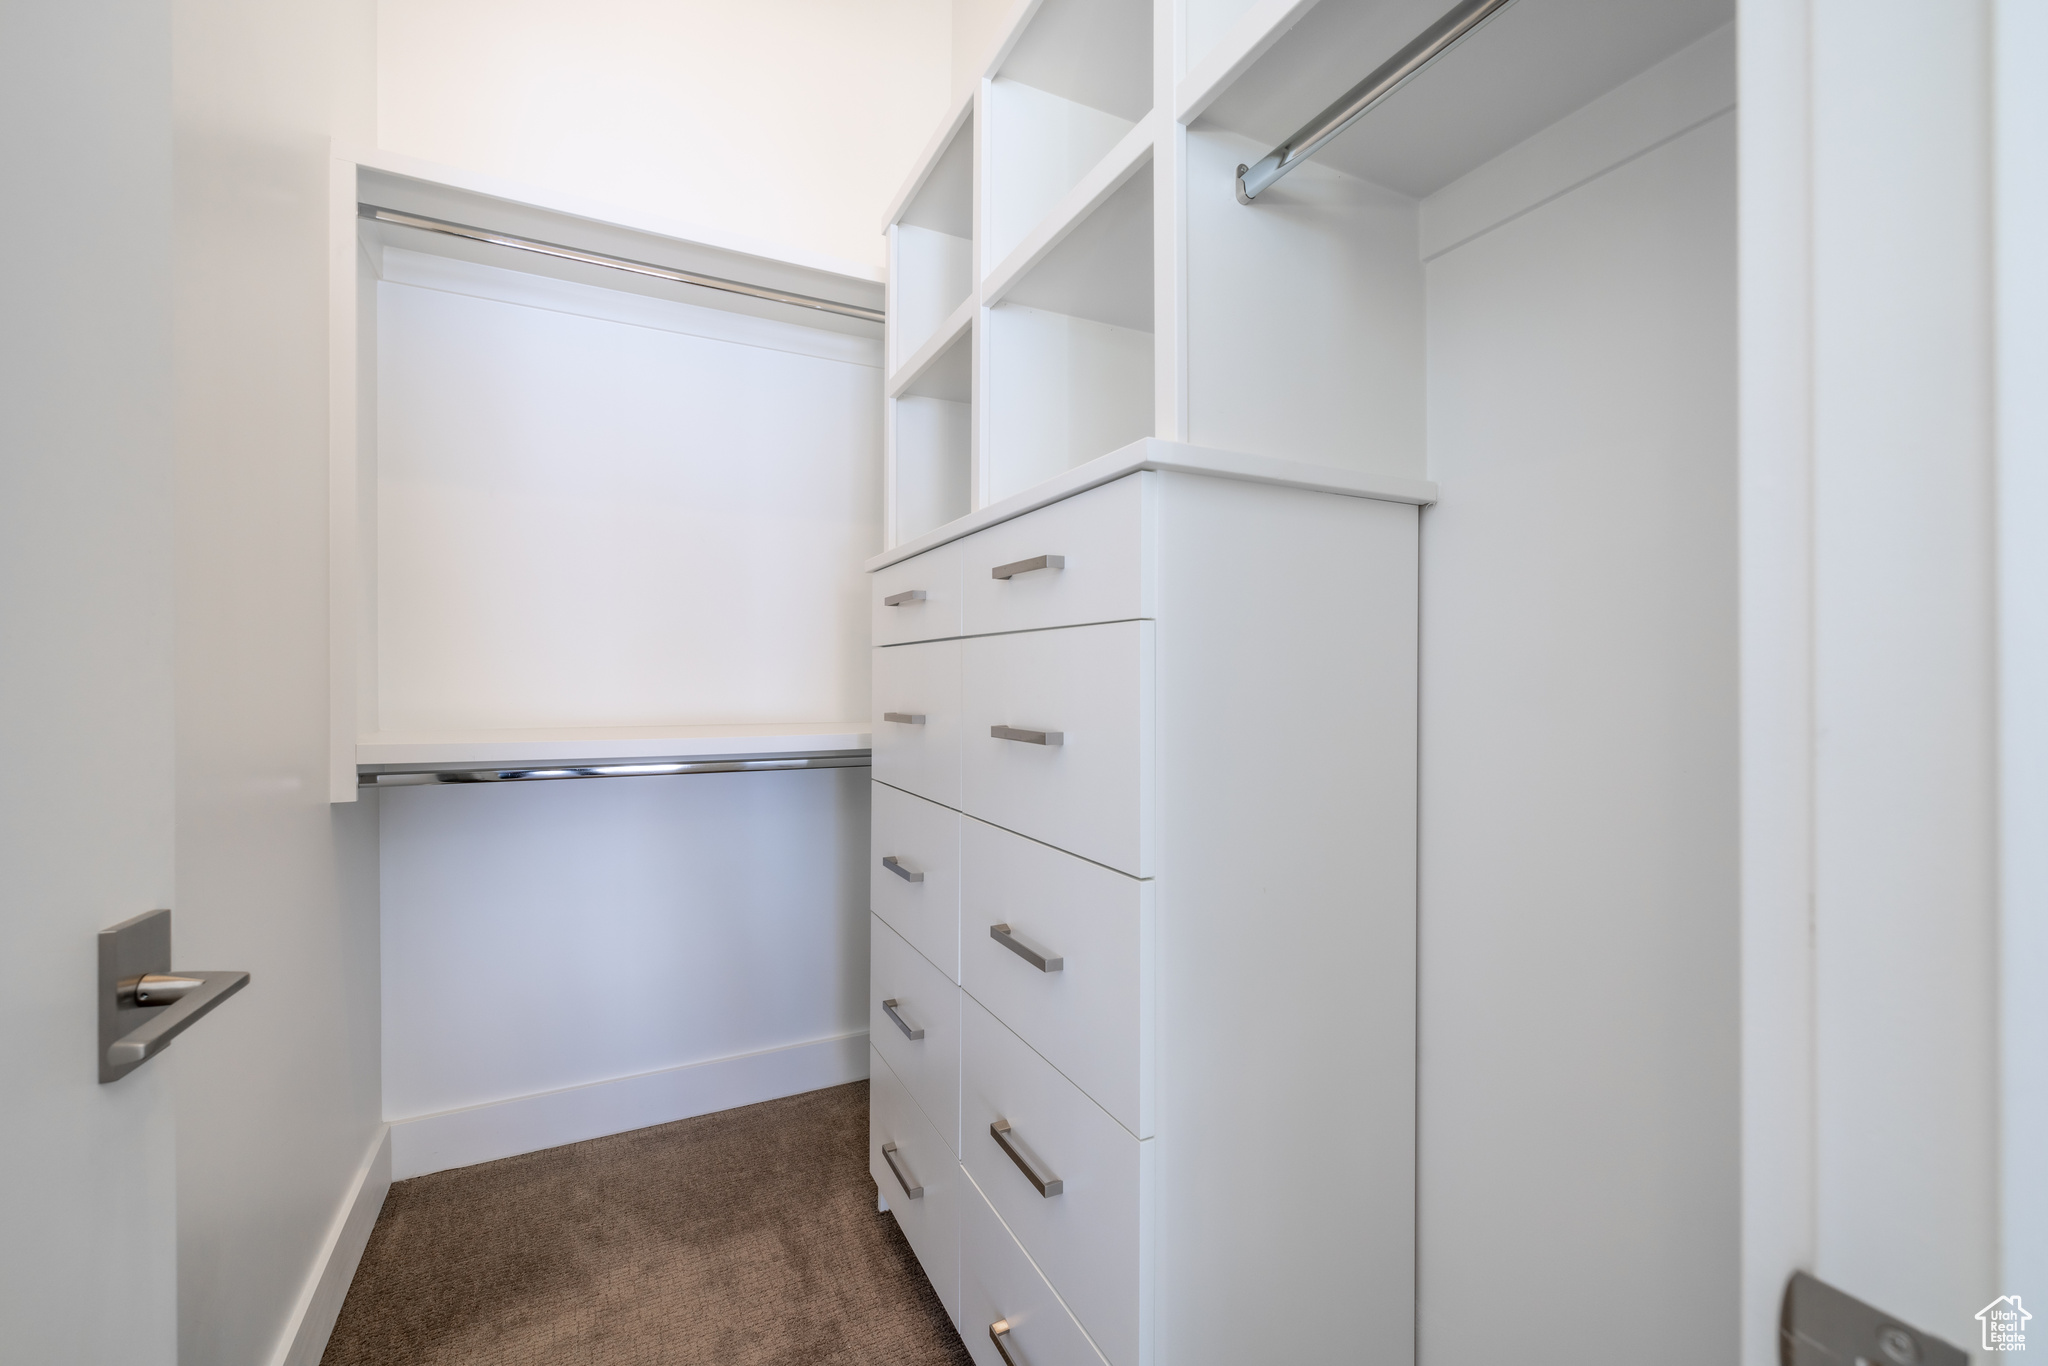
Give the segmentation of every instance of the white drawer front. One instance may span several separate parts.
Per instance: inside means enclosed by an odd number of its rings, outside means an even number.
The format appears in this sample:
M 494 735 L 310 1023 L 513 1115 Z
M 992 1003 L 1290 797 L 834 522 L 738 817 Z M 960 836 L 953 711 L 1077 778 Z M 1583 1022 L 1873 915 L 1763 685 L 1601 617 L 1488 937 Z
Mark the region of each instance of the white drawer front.
M 960 542 L 953 542 L 870 574 L 872 644 L 885 645 L 952 637 L 962 634 Z
M 1153 623 L 1128 622 L 968 639 L 963 644 L 963 809 L 971 815 L 1138 876 L 1151 876 L 1151 758 Z M 1059 734 L 1058 744 L 994 737 L 998 726 L 1031 733 Z
M 871 784 L 870 909 L 954 981 L 958 981 L 960 813 L 877 782 Z
M 1155 616 L 1150 526 L 1156 501 L 1151 475 L 1140 472 L 978 532 L 960 541 L 965 632 L 979 634 Z M 1007 570 L 1045 555 L 1064 561 L 1058 568 Z M 1003 569 L 1009 577 L 992 576 Z
M 880 1054 L 871 1047 L 869 1172 L 951 1318 L 959 1323 L 959 1198 L 966 1183 L 954 1157 Z M 922 1193 L 914 1199 L 906 1194 L 906 1184 Z M 895 1152 L 883 1152 L 891 1144 Z
M 872 702 L 873 778 L 954 808 L 960 806 L 961 641 L 946 641 L 873 648 Z M 891 715 L 919 720 L 888 720 Z
M 963 985 L 971 995 L 1140 1138 L 1151 1136 L 1151 977 L 1152 885 L 967 817 L 961 831 L 961 964 Z M 1047 971 L 991 935 L 994 926 L 1009 926 L 1006 938 L 1036 953 L 1048 966 L 1056 955 L 1059 970 Z
M 963 1181 L 959 1202 L 961 1217 L 961 1311 L 958 1325 L 977 1366 L 1006 1366 L 991 1337 L 991 1329 L 1000 1323 L 1007 1328 L 1002 1342 L 1015 1366 L 1104 1366 L 1103 1359 L 972 1182 Z
M 970 997 L 962 1000 L 962 1154 L 964 1166 L 1103 1354 L 1116 1363 L 1137 1362 L 1140 1299 L 1141 1189 L 1151 1151 Z M 990 1132 L 997 1121 L 1007 1122 L 1009 1140 L 1044 1177 L 1058 1178 L 1060 1193 L 1044 1197 Z
M 955 1154 L 958 1150 L 959 988 L 876 916 L 871 918 L 871 950 L 870 1039 Z

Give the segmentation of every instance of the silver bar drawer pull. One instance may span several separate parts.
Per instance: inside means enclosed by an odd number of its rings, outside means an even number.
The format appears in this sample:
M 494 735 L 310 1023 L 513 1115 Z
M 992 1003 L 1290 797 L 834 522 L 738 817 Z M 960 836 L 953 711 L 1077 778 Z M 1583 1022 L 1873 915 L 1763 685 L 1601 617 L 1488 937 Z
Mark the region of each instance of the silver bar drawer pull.
M 1063 1190 L 1063 1181 L 1055 1176 L 1040 1174 L 1031 1161 L 1013 1144 L 1011 1137 L 1013 1130 L 1007 1119 L 999 1119 L 990 1125 L 990 1135 L 1044 1198 L 1060 1195 Z
M 990 937 L 1042 972 L 1050 973 L 1063 971 L 1063 957 L 1043 955 L 1012 936 L 1009 924 L 994 924 L 990 928 Z
M 905 1020 L 899 1013 L 900 1000 L 895 998 L 882 1000 L 882 1008 L 908 1040 L 921 1041 L 925 1036 L 925 1030 L 920 1026 L 916 1026 Z
M 1041 731 L 1017 728 L 1005 725 L 993 725 L 990 729 L 991 738 L 1048 746 L 1063 746 L 1064 733 L 1057 731 Z
M 989 1327 L 990 1340 L 996 1348 L 1006 1366 L 1016 1366 L 1015 1362 L 1008 1352 L 1003 1340 L 1011 1331 L 1011 1326 L 1008 1320 L 1005 1318 L 994 1321 Z
M 927 592 L 923 590 L 907 590 L 883 598 L 883 605 L 890 607 L 895 607 L 912 602 L 919 602 L 927 600 Z
M 924 872 L 905 867 L 897 856 L 883 856 L 881 862 L 882 866 L 908 882 L 921 883 L 925 877 Z
M 998 580 L 1008 580 L 1020 574 L 1041 570 L 1059 570 L 1064 568 L 1064 555 L 1042 555 L 991 568 L 991 578 Z
M 897 1158 L 898 1146 L 891 1142 L 883 1145 L 881 1149 L 882 1154 L 892 1173 L 909 1199 L 920 1199 L 924 1194 L 924 1188 L 920 1185 L 914 1185 L 906 1178 Z
M 885 712 L 882 719 L 886 722 L 910 725 L 926 725 L 926 714 L 895 712 Z

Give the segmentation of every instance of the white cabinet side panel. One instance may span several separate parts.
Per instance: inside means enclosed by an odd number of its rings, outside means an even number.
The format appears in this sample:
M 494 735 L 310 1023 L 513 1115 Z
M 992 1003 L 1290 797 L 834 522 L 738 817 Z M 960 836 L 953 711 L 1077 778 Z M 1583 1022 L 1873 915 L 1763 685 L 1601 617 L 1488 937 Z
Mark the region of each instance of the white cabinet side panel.
M 1516 1358 L 1545 1366 L 1586 1361 L 1589 1343 L 1617 1332 L 1616 1312 L 1656 1331 L 1655 1356 L 1671 1366 L 1710 1366 L 1736 1359 L 1739 1173 L 1735 645 L 1734 118 L 1727 115 L 1430 263 L 1430 471 L 1443 493 L 1422 520 L 1420 1360 L 1428 1366 L 1474 1366 L 1499 1359 L 1500 1342 L 1470 1329 L 1473 1305 L 1514 1328 Z
M 1159 1361 L 1184 1366 L 1228 1366 L 1251 1361 L 1410 1361 L 1413 1343 L 1415 968 L 1416 513 L 1412 506 L 1162 474 L 1157 750 L 1161 853 L 1156 903 Z

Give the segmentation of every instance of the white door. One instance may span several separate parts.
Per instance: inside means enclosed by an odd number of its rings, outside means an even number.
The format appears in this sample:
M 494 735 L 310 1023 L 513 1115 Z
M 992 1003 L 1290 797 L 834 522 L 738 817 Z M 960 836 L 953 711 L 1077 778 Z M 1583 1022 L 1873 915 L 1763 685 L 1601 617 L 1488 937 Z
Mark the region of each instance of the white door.
M 2011 1359 L 1986 1349 L 1984 1310 L 2015 1295 L 2037 1316 L 2048 1299 L 2048 841 L 2042 830 L 2048 803 L 2048 399 L 2042 380 L 2048 297 L 2040 266 L 2048 180 L 2048 10 L 2021 0 L 1930 6 L 1910 0 L 1747 0 L 1742 4 L 1744 1124 L 1744 1364 L 1776 1363 L 1779 1297 L 1798 1268 L 1984 1361 Z
M 112 1085 L 97 1080 L 96 932 L 169 902 L 172 887 L 171 400 L 170 341 L 171 164 L 169 4 L 122 0 L 111 6 L 8 5 L 0 45 L 0 162 L 8 176 L 10 210 L 0 223 L 0 671 L 0 1083 L 0 1359 L 30 1364 L 171 1363 L 176 1355 L 172 1057 L 153 1060 Z

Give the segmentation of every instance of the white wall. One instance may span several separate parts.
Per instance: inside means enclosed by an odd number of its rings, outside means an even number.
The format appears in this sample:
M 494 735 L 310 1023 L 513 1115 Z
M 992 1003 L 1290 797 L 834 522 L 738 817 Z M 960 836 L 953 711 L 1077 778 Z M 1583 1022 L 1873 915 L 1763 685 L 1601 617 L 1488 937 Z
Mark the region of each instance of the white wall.
M 867 587 L 860 563 L 880 541 L 880 341 L 394 249 L 385 252 L 378 294 L 378 726 L 387 733 L 444 734 L 453 729 L 857 720 L 868 714 Z
M 271 1361 L 285 1345 L 335 1222 L 380 1133 L 374 812 L 327 803 L 327 138 L 367 136 L 371 119 L 374 12 L 367 0 L 269 6 L 230 0 L 179 0 L 176 10 L 178 544 L 173 573 L 178 591 L 178 955 L 181 965 L 250 969 L 252 985 L 178 1043 L 179 1359 L 235 1366 Z
M 1505 205 L 1496 227 L 1432 259 L 1427 268 L 1430 475 L 1442 489 L 1422 523 L 1419 1358 L 1433 1366 L 1514 1360 L 1540 1364 L 1629 1359 L 1722 1366 L 1735 1355 L 1738 1294 L 1739 1115 L 1735 652 L 1734 115 L 1724 112 L 1647 151 L 1661 131 L 1635 127 L 1637 154 L 1556 198 Z M 1584 145 L 1626 143 L 1604 129 Z
M 955 97 L 974 87 L 1003 33 L 1003 25 L 1017 10 L 1014 0 L 951 0 L 950 12 L 951 30 L 951 83 Z
M 876 266 L 883 264 L 882 215 L 945 109 L 953 54 L 948 0 L 777 0 L 773 3 L 724 4 L 701 0 L 651 6 L 634 0 L 591 0 L 569 8 L 538 0 L 382 0 L 379 9 L 379 146 L 675 219 L 799 245 Z
M 868 586 L 860 564 L 880 543 L 880 341 L 389 248 L 377 290 L 378 721 L 385 734 L 434 735 L 469 729 L 856 721 L 868 714 Z M 865 1076 L 866 770 L 388 790 L 381 794 L 385 1109 L 399 1178 Z
M 527 1142 L 535 1107 L 501 1103 L 679 1067 L 854 1036 L 858 1066 L 831 1082 L 865 1075 L 868 777 L 865 768 L 397 789 L 382 793 L 385 1107 L 394 1122 L 475 1106 L 497 1105 L 498 1151 L 461 1150 L 461 1161 L 614 1131 L 605 1095 L 585 1094 L 586 1122 Z M 430 1159 L 412 1157 L 408 1125 L 399 1125 L 399 1176 L 453 1164 L 437 1147 Z M 633 1113 L 634 1123 L 657 1123 L 699 1111 L 681 1094 L 667 1109 Z
M 0 668 L 0 957 L 12 970 L 0 1006 L 6 1112 L 0 1128 L 0 1354 L 18 1362 L 123 1362 L 168 1366 L 176 1359 L 174 1098 L 187 1042 L 114 1084 L 97 1083 L 96 932 L 173 900 L 172 592 L 171 277 L 171 5 L 151 0 L 104 5 L 8 5 L 0 48 L 0 164 L 6 167 L 10 210 L 0 224 Z M 176 929 L 182 946 L 190 917 L 180 909 Z

